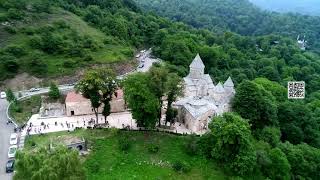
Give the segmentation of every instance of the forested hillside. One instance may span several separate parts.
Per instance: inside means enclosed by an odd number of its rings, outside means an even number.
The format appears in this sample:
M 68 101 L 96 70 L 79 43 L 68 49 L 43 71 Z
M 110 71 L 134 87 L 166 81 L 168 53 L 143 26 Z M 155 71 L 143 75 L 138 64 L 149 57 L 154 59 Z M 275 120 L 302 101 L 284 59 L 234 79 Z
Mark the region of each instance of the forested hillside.
M 125 61 L 132 57 L 135 49 L 142 47 L 153 47 L 154 55 L 164 60 L 166 69 L 184 76 L 188 74 L 188 66 L 198 52 L 206 65 L 206 72 L 210 74 L 215 82 L 224 81 L 230 75 L 235 82 L 237 93 L 233 103 L 233 109 L 238 115 L 229 114 L 217 120 L 211 128 L 219 133 L 204 135 L 200 143 L 203 147 L 198 151 L 214 163 L 230 165 L 226 170 L 227 176 L 256 174 L 273 179 L 305 178 L 319 179 L 319 173 L 320 121 L 320 57 L 316 51 L 302 51 L 298 48 L 294 36 L 305 33 L 313 50 L 319 45 L 319 18 L 289 14 L 285 15 L 263 12 L 244 0 L 235 1 L 229 0 L 195 0 L 171 1 L 139 0 L 139 4 L 144 4 L 142 9 L 130 0 L 0 0 L 0 48 L 0 80 L 10 78 L 19 73 L 26 72 L 41 77 L 54 77 L 63 74 L 72 74 L 75 70 L 90 66 Z M 306 81 L 306 100 L 296 101 L 289 101 L 286 96 L 286 85 L 289 80 Z M 221 126 L 234 128 L 224 130 L 232 134 L 225 142 L 218 142 L 217 139 L 225 139 L 223 132 L 216 128 Z M 147 8 L 173 19 L 177 22 L 143 11 Z M 233 147 L 235 141 L 240 144 L 229 151 L 229 147 Z M 224 156 L 224 148 L 230 156 Z M 239 125 L 244 131 L 237 131 Z M 262 34 L 264 36 L 249 36 Z M 234 155 L 241 152 L 239 156 Z
M 136 2 L 142 6 L 144 10 L 152 11 L 159 15 L 168 17 L 173 20 L 183 22 L 197 28 L 205 28 L 217 32 L 223 32 L 227 30 L 238 33 L 242 35 L 265 35 L 273 33 L 282 35 L 296 39 L 298 35 L 306 35 L 309 45 L 309 49 L 318 50 L 320 49 L 320 34 L 318 33 L 320 28 L 320 17 L 315 17 L 291 13 L 285 14 L 267 12 L 262 10 L 248 1 L 249 0 L 173 0 L 169 1 L 165 0 L 136 0 Z

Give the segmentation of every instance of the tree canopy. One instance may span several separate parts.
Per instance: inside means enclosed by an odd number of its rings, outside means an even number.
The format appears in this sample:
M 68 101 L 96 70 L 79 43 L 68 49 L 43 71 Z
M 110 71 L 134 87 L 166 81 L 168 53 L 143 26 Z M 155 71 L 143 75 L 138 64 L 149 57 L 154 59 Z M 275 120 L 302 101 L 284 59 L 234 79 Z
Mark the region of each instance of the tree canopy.
M 35 153 L 26 152 L 22 151 L 18 151 L 16 155 L 15 173 L 13 179 L 18 180 L 22 179 L 29 180 L 39 179 L 44 180 L 67 180 L 74 179 L 85 180 L 85 172 L 79 157 L 79 153 L 74 150 L 70 150 L 65 147 L 60 146 L 50 150 L 46 149 L 40 149 Z

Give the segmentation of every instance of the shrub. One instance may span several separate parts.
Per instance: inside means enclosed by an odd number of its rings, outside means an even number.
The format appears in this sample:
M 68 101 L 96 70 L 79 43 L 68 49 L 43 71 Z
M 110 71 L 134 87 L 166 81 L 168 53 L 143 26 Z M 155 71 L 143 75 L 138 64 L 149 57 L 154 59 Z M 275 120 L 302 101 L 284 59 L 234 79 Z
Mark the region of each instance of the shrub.
M 191 168 L 190 165 L 185 162 L 177 161 L 173 163 L 172 167 L 175 171 L 179 172 L 183 172 L 186 173 L 190 172 Z
M 4 28 L 8 33 L 12 34 L 16 34 L 17 33 L 17 29 L 15 27 L 11 26 L 7 26 Z
M 74 67 L 75 63 L 74 61 L 70 60 L 65 60 L 63 64 L 64 67 L 66 68 L 70 68 Z
M 26 51 L 24 48 L 25 47 L 18 46 L 16 45 L 12 45 L 5 48 L 5 50 L 6 52 L 11 54 L 12 55 L 16 57 L 20 57 L 28 53 Z
M 87 55 L 83 58 L 83 61 L 88 62 L 89 62 L 93 61 L 93 57 L 91 55 Z
M 22 108 L 18 101 L 14 101 L 11 106 L 12 106 L 12 110 L 15 112 L 20 113 L 22 112 Z
M 21 32 L 26 34 L 29 35 L 34 35 L 36 31 L 34 27 L 24 27 Z
M 127 136 L 121 136 L 123 137 L 119 137 L 118 141 L 119 149 L 122 151 L 128 151 L 130 147 L 130 143 Z
M 19 9 L 11 8 L 8 10 L 8 18 L 12 19 L 16 19 L 17 20 L 22 19 L 24 14 L 23 15 L 23 11 L 17 10 Z
M 5 69 L 9 72 L 13 73 L 17 73 L 19 68 L 19 64 L 14 60 L 11 60 L 4 63 L 4 65 Z
M 148 151 L 151 153 L 157 153 L 159 150 L 159 146 L 158 145 L 154 143 L 150 143 L 148 146 Z
M 36 35 L 35 35 L 31 37 L 29 41 L 29 45 L 34 48 L 39 49 L 41 49 L 43 45 L 43 41 L 41 37 L 42 36 Z

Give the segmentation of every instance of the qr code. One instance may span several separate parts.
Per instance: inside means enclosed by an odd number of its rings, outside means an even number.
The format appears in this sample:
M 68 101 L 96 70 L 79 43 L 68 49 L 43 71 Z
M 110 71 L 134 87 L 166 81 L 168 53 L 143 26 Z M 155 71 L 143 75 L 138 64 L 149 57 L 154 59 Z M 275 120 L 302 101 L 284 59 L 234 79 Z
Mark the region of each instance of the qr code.
M 299 81 L 297 82 L 288 82 L 288 99 L 304 99 L 305 97 L 305 82 L 303 81 Z

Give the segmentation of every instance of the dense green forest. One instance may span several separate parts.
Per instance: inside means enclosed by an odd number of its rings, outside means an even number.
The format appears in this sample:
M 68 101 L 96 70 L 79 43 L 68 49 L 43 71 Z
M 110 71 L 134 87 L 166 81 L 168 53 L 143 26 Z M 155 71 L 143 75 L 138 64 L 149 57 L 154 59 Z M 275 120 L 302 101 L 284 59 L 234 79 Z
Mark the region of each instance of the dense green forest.
M 144 4 L 142 9 L 130 0 L 0 0 L 0 22 L 9 22 L 10 26 L 1 24 L 1 30 L 0 73 L 2 79 L 9 78 L 20 72 L 28 72 L 37 76 L 51 76 L 67 72 L 72 73 L 75 69 L 98 63 L 108 63 L 132 57 L 134 49 L 153 46 L 154 54 L 164 60 L 166 70 L 177 73 L 182 77 L 188 73 L 188 66 L 198 52 L 206 65 L 206 72 L 210 74 L 215 82 L 224 81 L 229 75 L 234 79 L 238 92 L 233 102 L 233 110 L 238 114 L 227 114 L 216 121 L 210 128 L 215 132 L 219 126 L 244 129 L 233 134 L 228 128 L 224 129 L 231 139 L 224 142 L 223 133 L 210 133 L 200 139 L 200 150 L 207 158 L 227 165 L 226 172 L 231 169 L 231 175 L 241 175 L 258 172 L 263 176 L 273 179 L 303 178 L 319 179 L 320 161 L 319 157 L 320 139 L 320 59 L 318 51 L 301 51 L 292 37 L 298 34 L 306 34 L 312 48 L 316 49 L 319 36 L 317 29 L 320 25 L 318 18 L 291 14 L 287 15 L 268 13 L 259 10 L 246 1 L 219 1 L 213 6 L 211 1 L 201 1 L 201 7 L 191 3 L 200 1 L 138 1 Z M 286 85 L 289 80 L 306 81 L 306 100 L 289 101 L 286 96 Z M 176 22 L 142 10 L 146 7 L 165 14 L 158 14 L 176 18 Z M 143 77 L 144 96 L 154 94 L 153 89 Z M 221 157 L 225 150 L 231 156 Z M 211 8 L 211 14 L 203 14 L 200 12 L 209 12 L 207 8 Z M 248 36 L 260 34 L 264 36 Z M 138 87 L 140 82 L 134 81 Z
M 154 12 L 159 15 L 167 17 L 175 21 L 180 21 L 197 28 L 203 28 L 218 32 L 223 32 L 227 30 L 238 33 L 242 35 L 267 35 L 273 33 L 282 35 L 296 39 L 298 35 L 306 35 L 309 46 L 308 48 L 319 51 L 320 49 L 320 36 L 319 32 L 320 26 L 320 17 L 303 15 L 292 13 L 284 14 L 264 11 L 251 3 L 247 0 L 167 0 L 136 0 L 136 2 L 142 6 L 146 10 Z

